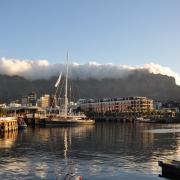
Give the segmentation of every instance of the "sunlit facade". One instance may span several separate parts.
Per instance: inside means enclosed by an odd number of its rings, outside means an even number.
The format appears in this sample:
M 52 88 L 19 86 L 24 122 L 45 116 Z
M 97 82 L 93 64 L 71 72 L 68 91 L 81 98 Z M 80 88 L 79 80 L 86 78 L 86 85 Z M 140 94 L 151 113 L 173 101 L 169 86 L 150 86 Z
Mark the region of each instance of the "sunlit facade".
M 97 112 L 116 111 L 120 112 L 135 111 L 146 111 L 153 110 L 153 100 L 149 99 L 145 97 L 125 97 L 123 98 L 113 98 L 115 99 L 106 98 L 99 100 L 84 101 L 84 102 L 80 104 L 81 109 L 86 112 L 90 111 L 91 112 Z
M 50 107 L 50 95 L 48 94 L 44 94 L 46 95 L 42 95 L 39 100 L 38 98 L 37 100 L 37 105 L 40 107 Z

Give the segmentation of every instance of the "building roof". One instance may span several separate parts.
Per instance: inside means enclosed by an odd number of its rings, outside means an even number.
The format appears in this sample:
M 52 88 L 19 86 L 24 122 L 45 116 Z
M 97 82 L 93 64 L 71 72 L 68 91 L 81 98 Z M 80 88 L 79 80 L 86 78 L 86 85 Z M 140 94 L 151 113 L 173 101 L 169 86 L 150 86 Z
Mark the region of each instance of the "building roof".
M 43 112 L 47 111 L 42 108 L 38 106 L 28 106 L 30 107 L 26 107 L 26 109 L 37 109 L 38 112 Z
M 19 110 L 27 108 L 25 107 L 19 106 L 21 107 L 5 107 L 6 111 L 14 111 Z
M 21 106 L 19 107 L 6 107 L 5 109 L 8 111 L 15 111 L 25 109 L 27 110 L 28 108 L 29 110 L 33 109 L 37 110 L 39 112 L 43 112 L 47 111 L 42 108 L 37 106 L 31 106 L 27 107 L 25 106 Z

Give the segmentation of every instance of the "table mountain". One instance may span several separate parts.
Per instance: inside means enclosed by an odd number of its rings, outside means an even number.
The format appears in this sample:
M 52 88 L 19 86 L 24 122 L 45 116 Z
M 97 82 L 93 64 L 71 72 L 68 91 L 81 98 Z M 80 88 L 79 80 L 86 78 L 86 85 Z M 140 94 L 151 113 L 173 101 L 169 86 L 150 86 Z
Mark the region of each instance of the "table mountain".
M 145 96 L 149 98 L 149 99 L 165 101 L 164 100 L 179 100 L 180 98 L 180 86 L 176 85 L 174 78 L 165 75 L 157 74 L 145 74 L 141 76 L 133 74 L 126 77 L 122 79 L 114 79 L 110 78 L 98 79 L 91 78 L 84 80 L 81 79 L 71 80 L 68 81 L 71 82 L 73 91 L 72 90 L 71 100 L 76 101 L 81 98 L 86 99 L 94 99 L 109 98 L 131 96 Z M 53 77 L 47 80 L 43 79 L 44 80 L 38 80 L 30 81 L 22 77 L 15 75 L 16 76 L 0 75 L 0 103 L 10 103 L 11 101 L 18 100 L 21 102 L 21 98 L 23 95 L 27 95 L 33 91 L 36 93 L 38 98 L 44 94 L 55 94 L 56 90 L 55 85 L 58 77 Z M 63 82 L 63 78 L 62 78 L 59 89 L 61 89 Z M 61 97 L 65 96 L 64 95 L 64 89 L 62 89 Z

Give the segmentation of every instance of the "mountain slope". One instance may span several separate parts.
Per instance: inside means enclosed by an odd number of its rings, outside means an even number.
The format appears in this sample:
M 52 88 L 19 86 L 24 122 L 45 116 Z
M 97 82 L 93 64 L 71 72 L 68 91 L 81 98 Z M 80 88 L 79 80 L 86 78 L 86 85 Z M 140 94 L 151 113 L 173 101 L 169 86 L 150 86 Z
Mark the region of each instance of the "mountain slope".
M 84 80 L 80 79 L 72 80 L 73 88 L 74 90 L 71 96 L 71 101 L 76 101 L 80 98 L 91 99 L 100 99 L 106 97 L 111 97 L 138 96 L 145 96 L 151 99 L 164 101 L 166 96 L 167 100 L 180 100 L 180 86 L 175 84 L 175 78 L 159 74 L 144 74 L 143 76 L 135 75 L 136 74 L 128 76 L 124 79 L 115 79 L 105 78 L 100 80 L 91 78 Z M 57 80 L 57 77 L 53 77 L 48 80 L 40 80 L 30 81 L 18 76 L 14 76 L 0 75 L 0 103 L 9 103 L 14 100 L 21 100 L 22 95 L 27 95 L 33 91 L 37 94 L 38 98 L 44 94 L 55 94 L 56 90 L 54 86 Z M 64 77 L 62 78 L 59 90 L 62 85 Z M 64 90 L 62 90 L 61 97 L 63 97 Z

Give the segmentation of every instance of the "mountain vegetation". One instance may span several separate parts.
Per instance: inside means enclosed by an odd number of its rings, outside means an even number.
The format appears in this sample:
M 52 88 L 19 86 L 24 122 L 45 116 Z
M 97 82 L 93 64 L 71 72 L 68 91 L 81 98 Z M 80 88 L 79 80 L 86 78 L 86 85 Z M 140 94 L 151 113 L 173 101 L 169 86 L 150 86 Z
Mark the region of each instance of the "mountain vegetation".
M 67 94 L 71 94 L 71 97 L 67 97 L 71 100 L 76 102 L 79 99 L 93 99 L 110 98 L 130 96 L 145 96 L 150 99 L 162 101 L 175 100 L 180 100 L 180 86 L 176 85 L 174 78 L 165 75 L 157 74 L 143 74 L 142 76 L 134 74 L 122 79 L 114 79 L 110 78 L 98 79 L 90 78 L 85 80 L 81 79 L 71 80 L 71 86 L 72 92 Z M 51 94 L 49 95 L 55 94 L 56 90 L 55 85 L 58 77 L 53 77 L 47 80 L 43 79 L 39 80 L 30 81 L 22 77 L 15 75 L 16 76 L 0 75 L 0 103 L 9 103 L 18 99 L 21 103 L 21 96 L 27 95 L 33 91 L 37 94 L 37 98 L 40 98 L 40 96 L 46 94 Z M 62 78 L 59 88 L 61 91 L 61 99 L 64 95 L 64 89 L 61 89 L 62 85 L 64 81 L 64 78 Z

